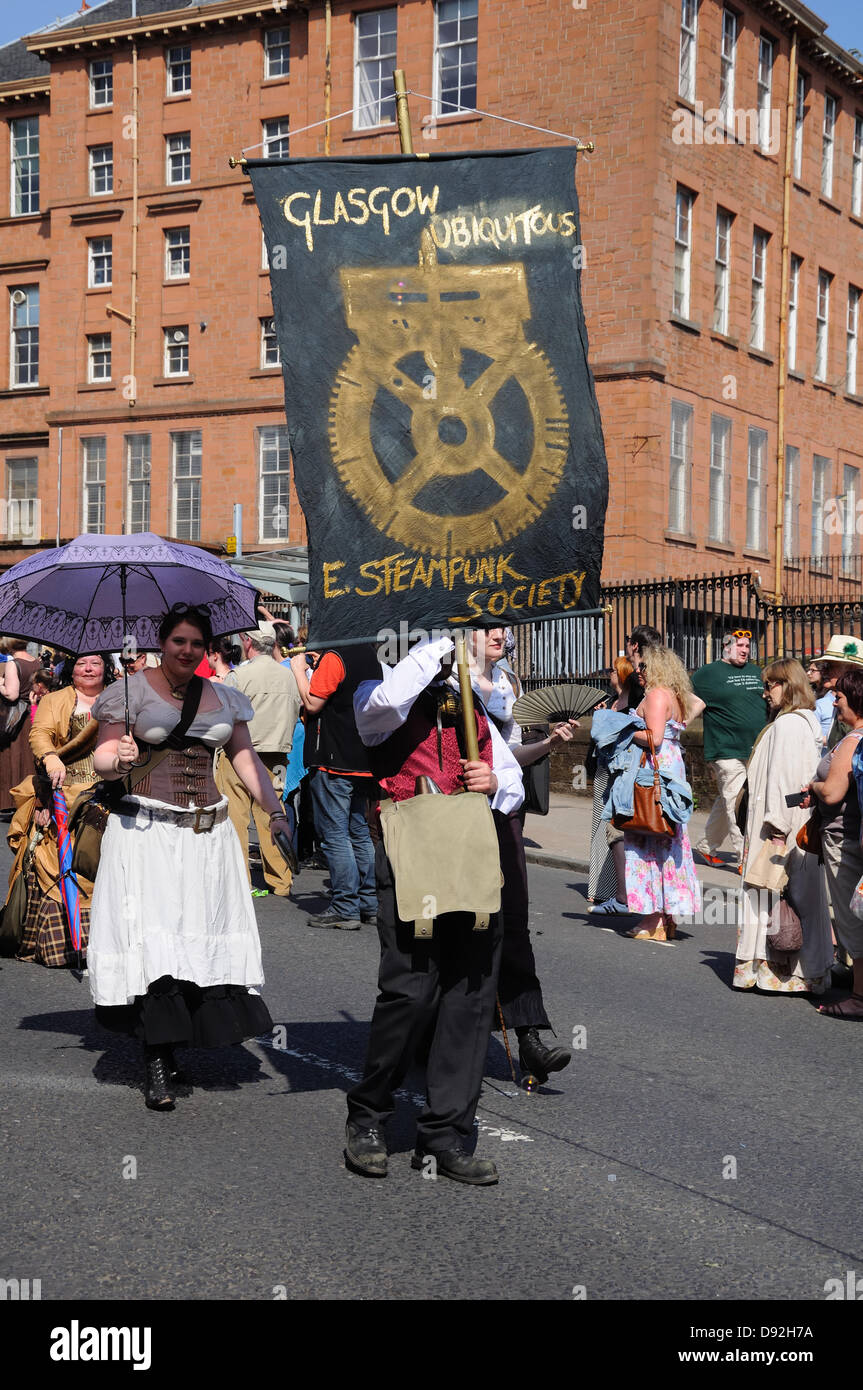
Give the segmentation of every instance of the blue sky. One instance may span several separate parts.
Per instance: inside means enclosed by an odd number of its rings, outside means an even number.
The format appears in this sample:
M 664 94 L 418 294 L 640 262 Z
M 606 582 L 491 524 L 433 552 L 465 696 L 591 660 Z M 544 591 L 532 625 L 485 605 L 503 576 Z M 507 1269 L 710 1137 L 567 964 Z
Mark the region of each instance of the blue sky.
M 18 0 L 0 0 L 0 45 L 10 42 L 51 22 L 59 17 L 66 18 L 80 8 L 80 0 L 26 0 L 26 4 L 20 4 Z M 95 8 L 97 0 L 90 0 L 91 7 Z M 127 0 L 130 13 L 132 4 Z
M 65 17 L 78 7 L 78 0 L 28 0 L 24 6 L 16 0 L 0 0 L 0 46 L 19 37 L 25 30 L 22 25 L 31 31 L 50 22 L 59 16 Z M 845 48 L 858 48 L 863 52 L 863 7 L 858 0 L 808 0 L 809 7 L 828 23 L 828 35 Z M 589 0 L 590 3 L 602 3 L 602 0 Z

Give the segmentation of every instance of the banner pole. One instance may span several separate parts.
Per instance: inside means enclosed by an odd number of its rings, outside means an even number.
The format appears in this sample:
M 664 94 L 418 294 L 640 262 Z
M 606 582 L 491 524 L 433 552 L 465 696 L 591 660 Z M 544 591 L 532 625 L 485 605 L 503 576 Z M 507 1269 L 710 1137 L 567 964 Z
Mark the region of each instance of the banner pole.
M 404 154 L 414 154 L 411 123 L 409 111 L 404 69 L 395 69 L 392 74 L 396 101 L 396 112 L 401 151 Z
M 479 751 L 476 724 L 474 713 L 474 701 L 466 650 L 466 638 L 462 635 L 455 638 L 455 648 L 464 724 L 465 750 L 468 761 L 479 761 Z

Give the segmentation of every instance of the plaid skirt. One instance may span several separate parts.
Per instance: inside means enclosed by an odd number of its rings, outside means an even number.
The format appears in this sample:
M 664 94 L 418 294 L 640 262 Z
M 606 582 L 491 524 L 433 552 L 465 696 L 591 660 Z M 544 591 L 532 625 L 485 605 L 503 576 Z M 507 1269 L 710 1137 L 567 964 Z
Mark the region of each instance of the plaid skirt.
M 39 886 L 32 864 L 26 875 L 27 897 L 27 910 L 22 938 L 17 955 L 18 960 L 29 961 L 53 968 L 72 967 L 78 965 L 78 957 L 73 947 L 65 907 L 44 894 Z M 82 960 L 86 951 L 89 927 L 90 909 L 81 905 L 81 954 Z

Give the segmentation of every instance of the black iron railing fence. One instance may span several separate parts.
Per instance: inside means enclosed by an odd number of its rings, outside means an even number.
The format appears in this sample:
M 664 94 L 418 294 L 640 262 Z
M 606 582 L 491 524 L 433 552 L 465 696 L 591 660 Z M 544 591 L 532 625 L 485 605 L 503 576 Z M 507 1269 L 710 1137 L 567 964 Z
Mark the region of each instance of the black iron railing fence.
M 834 632 L 863 638 L 863 573 L 859 557 L 836 557 L 824 560 L 801 557 L 793 571 L 786 570 L 787 587 L 781 604 L 762 589 L 759 576 L 750 572 L 698 576 L 688 579 L 645 580 L 603 586 L 600 602 L 611 610 L 602 617 L 557 619 L 517 629 L 516 666 L 527 688 L 560 681 L 581 680 L 604 673 L 615 656 L 624 652 L 625 638 L 639 623 L 657 627 L 690 671 L 720 656 L 722 636 L 740 627 L 752 633 L 752 659 L 762 665 L 781 656 L 795 656 L 805 661 L 824 650 Z M 856 581 L 850 572 L 856 567 Z
M 857 599 L 863 599 L 863 555 L 847 553 L 843 555 L 819 556 L 803 556 L 787 561 L 784 568 L 783 583 L 783 598 L 785 603 L 794 605 L 816 603 L 853 602 Z

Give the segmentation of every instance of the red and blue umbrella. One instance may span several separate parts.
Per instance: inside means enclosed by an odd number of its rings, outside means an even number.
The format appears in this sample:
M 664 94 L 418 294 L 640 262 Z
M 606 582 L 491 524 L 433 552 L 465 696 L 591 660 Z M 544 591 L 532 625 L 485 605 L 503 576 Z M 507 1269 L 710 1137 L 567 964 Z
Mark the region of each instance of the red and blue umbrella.
M 59 867 L 61 872 L 59 884 L 69 924 L 73 947 L 79 954 L 81 949 L 81 926 L 80 893 L 77 880 L 72 872 L 72 860 L 73 848 L 68 826 L 68 808 L 65 795 L 61 788 L 54 788 L 53 793 L 53 810 L 57 834 Z

